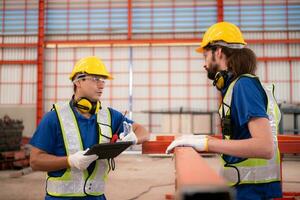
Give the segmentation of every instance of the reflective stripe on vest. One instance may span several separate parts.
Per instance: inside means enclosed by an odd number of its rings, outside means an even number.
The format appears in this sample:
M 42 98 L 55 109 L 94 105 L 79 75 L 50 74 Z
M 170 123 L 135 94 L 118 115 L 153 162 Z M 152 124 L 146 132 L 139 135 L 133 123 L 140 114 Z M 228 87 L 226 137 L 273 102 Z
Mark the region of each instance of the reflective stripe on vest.
M 48 194 L 52 196 L 63 197 L 81 197 L 89 195 L 93 195 L 98 196 L 104 193 L 104 182 L 106 179 L 108 170 L 107 161 L 105 160 L 97 160 L 93 171 L 89 177 L 87 169 L 82 171 L 75 168 L 68 168 L 64 174 L 60 177 L 48 177 L 47 180 L 46 190 Z M 80 150 L 83 150 L 83 147 L 79 130 L 76 118 L 69 104 L 69 102 L 65 102 L 54 105 L 60 124 L 67 156 L 75 153 Z M 110 114 L 108 108 L 102 108 L 99 112 L 97 118 L 97 122 L 99 123 L 101 118 L 101 124 L 107 124 L 108 127 L 111 127 L 111 123 Z M 111 128 L 104 128 L 102 131 L 102 127 L 103 126 L 99 125 L 99 130 L 104 136 L 111 137 L 112 133 Z M 99 143 L 103 143 L 108 141 L 102 139 L 101 134 L 99 137 Z
M 224 166 L 223 175 L 228 181 L 229 185 L 244 184 L 267 183 L 280 180 L 280 152 L 279 154 L 277 135 L 279 122 L 281 117 L 280 111 L 273 94 L 274 89 L 274 85 L 266 86 L 262 85 L 266 93 L 268 99 L 267 112 L 269 119 L 270 126 L 271 126 L 274 144 L 274 154 L 273 158 L 269 160 L 263 159 L 249 158 L 245 160 L 238 163 L 230 164 L 226 164 L 223 158 Z M 230 115 L 230 109 L 233 89 L 236 82 L 241 76 L 240 76 L 230 84 L 223 99 L 224 104 L 228 105 L 229 107 L 225 106 L 222 103 L 219 109 L 219 113 L 222 119 L 222 109 L 223 105 L 226 117 Z M 258 78 L 254 76 L 249 74 L 244 74 L 243 76 L 254 78 Z M 227 137 L 224 139 L 231 139 Z

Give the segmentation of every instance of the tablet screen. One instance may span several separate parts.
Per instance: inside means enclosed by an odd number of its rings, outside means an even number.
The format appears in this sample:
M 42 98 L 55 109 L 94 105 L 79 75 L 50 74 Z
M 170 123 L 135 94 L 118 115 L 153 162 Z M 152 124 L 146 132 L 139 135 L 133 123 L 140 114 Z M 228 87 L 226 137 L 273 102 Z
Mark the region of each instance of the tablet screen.
M 90 150 L 86 152 L 85 155 L 90 155 L 94 154 L 98 155 L 99 158 L 97 159 L 106 159 L 113 158 L 117 156 L 134 143 L 128 141 L 126 142 L 107 143 L 96 144 L 89 149 Z

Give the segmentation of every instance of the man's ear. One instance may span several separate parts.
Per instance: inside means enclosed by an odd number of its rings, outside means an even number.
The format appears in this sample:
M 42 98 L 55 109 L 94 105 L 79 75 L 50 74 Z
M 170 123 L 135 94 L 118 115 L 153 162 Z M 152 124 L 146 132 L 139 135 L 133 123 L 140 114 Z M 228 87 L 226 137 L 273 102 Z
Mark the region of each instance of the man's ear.
M 216 51 L 216 56 L 220 57 L 221 59 L 222 55 L 222 48 L 217 48 Z
M 222 48 L 217 48 L 217 51 L 216 49 L 215 54 L 218 59 L 222 59 L 223 57 L 223 55 Z
M 80 81 L 77 81 L 73 83 L 75 84 L 77 88 L 80 87 Z

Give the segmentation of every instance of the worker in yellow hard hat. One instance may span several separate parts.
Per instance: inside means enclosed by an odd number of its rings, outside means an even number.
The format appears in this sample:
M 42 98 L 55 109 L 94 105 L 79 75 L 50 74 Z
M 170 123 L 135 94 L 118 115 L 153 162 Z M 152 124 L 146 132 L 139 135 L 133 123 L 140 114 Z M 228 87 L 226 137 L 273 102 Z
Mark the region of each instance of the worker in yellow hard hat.
M 74 86 L 74 94 L 70 101 L 54 104 L 53 109 L 44 116 L 36 130 L 30 142 L 32 148 L 30 158 L 30 164 L 33 169 L 48 172 L 46 188 L 46 195 L 45 199 L 50 200 L 64 199 L 105 200 L 104 190 L 105 182 L 109 170 L 114 168 L 114 164 L 109 156 L 113 152 L 104 152 L 93 148 L 89 152 L 89 149 L 96 144 L 107 143 L 114 143 L 120 140 L 123 145 L 139 144 L 149 139 L 149 132 L 141 125 L 134 122 L 118 111 L 100 104 L 100 101 L 105 84 L 105 81 L 113 78 L 107 70 L 103 62 L 97 57 L 92 56 L 83 58 L 76 63 L 72 72 L 69 77 Z M 99 151 L 103 157 L 98 159 Z
M 94 56 L 89 56 L 91 57 L 86 57 L 78 61 L 75 65 L 69 77 L 72 81 L 75 76 L 79 74 L 88 74 L 102 76 L 106 78 L 104 79 L 113 79 L 113 78 L 107 70 L 106 67 L 103 62 L 99 58 Z
M 223 140 L 218 139 L 203 135 L 202 136 L 182 137 L 177 139 L 171 143 L 167 150 L 168 153 L 177 146 L 189 146 L 198 151 L 205 151 L 221 153 L 224 166 L 223 175 L 228 180 L 228 184 L 234 187 L 237 192 L 236 196 L 238 200 L 251 200 L 255 199 L 259 200 L 277 198 L 282 196 L 280 168 L 280 162 L 277 135 L 280 118 L 280 111 L 274 97 L 273 91 L 273 85 L 269 86 L 263 86 L 255 74 L 257 68 L 255 53 L 250 49 L 246 47 L 246 43 L 240 30 L 236 25 L 228 22 L 221 22 L 213 25 L 205 32 L 201 44 L 195 51 L 203 54 L 205 63 L 204 68 L 207 72 L 208 78 L 212 80 L 214 85 L 221 92 L 222 100 L 219 110 L 221 121 Z

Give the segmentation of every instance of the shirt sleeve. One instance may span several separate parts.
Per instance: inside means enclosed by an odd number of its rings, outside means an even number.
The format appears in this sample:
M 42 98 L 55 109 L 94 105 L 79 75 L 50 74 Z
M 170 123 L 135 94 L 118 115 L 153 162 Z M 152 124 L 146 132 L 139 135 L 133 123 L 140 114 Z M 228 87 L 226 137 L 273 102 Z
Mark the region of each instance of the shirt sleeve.
M 232 114 L 235 113 L 236 115 L 236 120 L 239 126 L 242 126 L 249 122 L 250 118 L 257 117 L 268 118 L 266 107 L 267 107 L 267 97 L 265 92 L 262 86 L 258 80 L 253 78 L 247 77 L 241 77 L 236 83 L 233 89 L 233 97 L 231 107 L 232 105 Z
M 123 132 L 123 121 L 125 121 L 131 124 L 132 124 L 135 122 L 129 119 L 123 114 L 118 111 L 111 108 L 109 108 L 111 116 L 112 126 L 113 135 L 115 133 L 119 134 L 118 135 Z
M 30 141 L 30 144 L 35 147 L 40 149 L 50 154 L 54 154 L 55 150 L 55 146 L 57 141 L 58 127 L 59 129 L 58 119 L 56 114 L 55 111 L 51 111 L 46 114 L 45 114 L 37 128 L 33 135 L 33 136 Z

